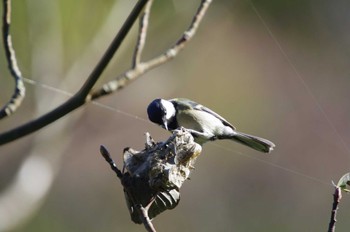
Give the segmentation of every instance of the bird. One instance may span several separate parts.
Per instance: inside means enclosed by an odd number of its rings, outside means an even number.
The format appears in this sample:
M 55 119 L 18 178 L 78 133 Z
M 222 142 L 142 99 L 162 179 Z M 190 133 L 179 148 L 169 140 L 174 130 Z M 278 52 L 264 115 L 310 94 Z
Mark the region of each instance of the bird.
M 221 140 L 225 139 L 232 140 L 239 143 L 261 152 L 268 153 L 274 149 L 275 145 L 274 143 L 266 139 L 256 136 L 237 131 L 234 126 L 221 116 L 212 110 L 200 104 L 185 98 L 176 98 L 168 100 L 157 98 L 150 103 L 147 108 L 147 113 L 150 121 L 161 126 L 169 132 L 182 127 L 189 131 L 194 138 L 195 142 L 201 145 L 209 141 Z

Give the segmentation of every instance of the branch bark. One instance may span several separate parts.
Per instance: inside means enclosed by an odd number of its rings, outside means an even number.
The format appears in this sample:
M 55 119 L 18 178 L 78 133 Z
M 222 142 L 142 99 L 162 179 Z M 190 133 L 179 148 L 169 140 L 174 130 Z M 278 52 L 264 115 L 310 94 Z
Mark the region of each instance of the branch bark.
M 177 41 L 174 45 L 162 54 L 153 58 L 145 62 L 141 62 L 141 58 L 142 48 L 146 38 L 146 34 L 143 35 L 146 31 L 148 24 L 149 17 L 149 13 L 145 12 L 144 16 L 140 24 L 140 33 L 136 48 L 135 47 L 134 58 L 132 68 L 116 78 L 116 79 L 107 83 L 103 85 L 101 89 L 95 90 L 91 92 L 90 97 L 93 100 L 103 96 L 108 95 L 121 89 L 127 84 L 134 80 L 138 77 L 150 70 L 163 64 L 175 58 L 178 54 L 193 37 L 197 31 L 199 26 L 212 1 L 213 0 L 202 0 L 198 9 L 189 27 Z
M 84 104 L 87 100 L 87 96 L 96 82 L 97 81 L 119 47 L 134 23 L 137 20 L 138 16 L 147 2 L 149 0 L 139 0 L 132 11 L 117 35 L 103 56 L 90 75 L 85 83 L 79 91 L 71 98 L 64 103 L 48 113 L 34 120 L 17 127 L 8 131 L 4 132 L 0 134 L 0 145 L 5 144 L 20 138 L 36 131 L 40 129 L 62 117 L 76 109 Z M 3 0 L 6 2 L 10 0 Z
M 139 30 L 137 42 L 134 51 L 132 68 L 135 69 L 136 69 L 139 64 L 140 64 L 141 60 L 142 53 L 144 48 L 146 39 L 149 22 L 150 13 L 153 2 L 153 0 L 148 0 L 150 1 L 146 4 L 145 9 L 143 13 L 140 18 L 140 21 Z
M 12 44 L 12 39 L 10 34 L 11 14 L 11 0 L 3 0 L 3 41 L 5 53 L 11 75 L 13 76 L 15 83 L 15 87 L 14 92 L 10 99 L 3 107 L 0 111 L 0 120 L 14 113 L 20 106 L 25 96 L 25 87 L 23 82 L 23 78 L 18 66 L 17 61 L 14 50 Z
M 76 109 L 83 105 L 87 102 L 112 93 L 121 89 L 146 72 L 172 59 L 183 49 L 185 45 L 195 34 L 199 25 L 203 18 L 212 0 L 202 0 L 198 9 L 189 27 L 175 44 L 169 49 L 162 54 L 146 62 L 141 62 L 141 56 L 145 42 L 150 11 L 153 0 L 139 0 L 113 41 L 80 90 L 68 100 L 53 110 L 38 118 L 17 127 L 4 132 L 0 134 L 0 146 L 25 136 L 38 130 L 46 126 Z M 115 53 L 118 49 L 132 26 L 147 3 L 148 4 L 141 19 L 138 41 L 135 47 L 134 55 L 131 69 L 120 75 L 117 79 L 106 84 L 100 90 L 91 90 L 112 58 Z M 4 0 L 5 3 L 10 0 Z
M 333 195 L 333 202 L 331 216 L 328 229 L 328 232 L 335 232 L 335 227 L 337 219 L 336 220 L 337 212 L 339 208 L 338 206 L 342 197 L 341 191 L 342 191 L 340 187 L 336 186 L 335 189 L 335 191 Z

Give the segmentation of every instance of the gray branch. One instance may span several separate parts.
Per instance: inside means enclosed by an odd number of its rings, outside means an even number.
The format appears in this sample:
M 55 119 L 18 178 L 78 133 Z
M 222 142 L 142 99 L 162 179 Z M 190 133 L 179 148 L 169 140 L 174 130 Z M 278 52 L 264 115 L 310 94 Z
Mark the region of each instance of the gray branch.
M 4 132 L 0 134 L 0 145 L 6 144 L 36 131 L 48 125 L 90 101 L 117 91 L 121 89 L 146 72 L 172 59 L 183 49 L 185 45 L 195 34 L 199 25 L 203 18 L 212 0 L 202 0 L 198 9 L 189 27 L 175 44 L 169 49 L 162 54 L 146 62 L 141 62 L 141 57 L 146 37 L 149 16 L 152 0 L 139 0 L 122 27 L 101 59 L 95 67 L 84 84 L 78 92 L 65 102 L 51 111 L 38 118 L 17 127 Z M 106 84 L 100 90 L 92 90 L 93 87 L 119 47 L 124 40 L 131 27 L 142 11 L 148 2 L 141 19 L 139 35 L 134 54 L 132 68 L 121 75 L 117 79 Z M 4 0 L 6 3 L 10 0 Z
M 0 134 L 0 145 L 5 144 L 20 138 L 36 131 L 48 125 L 83 105 L 87 102 L 87 97 L 92 88 L 97 81 L 100 77 L 102 73 L 111 60 L 113 56 L 118 49 L 141 12 L 148 0 L 139 0 L 112 42 L 99 62 L 95 67 L 84 84 L 78 92 L 60 106 L 36 119 L 35 119 L 17 127 L 4 132 Z M 3 1 L 7 3 L 7 0 Z
M 139 38 L 135 50 L 134 54 L 134 58 L 132 68 L 116 78 L 116 79 L 109 82 L 103 85 L 102 88 L 91 92 L 90 96 L 92 100 L 98 98 L 102 96 L 108 95 L 121 89 L 134 80 L 140 76 L 148 71 L 165 63 L 171 60 L 177 56 L 177 55 L 194 36 L 212 0 L 202 0 L 198 9 L 189 27 L 178 40 L 174 45 L 162 54 L 150 60 L 145 62 L 141 62 L 142 49 L 144 45 L 145 41 L 149 17 L 149 13 L 146 9 L 140 24 L 139 34 Z M 148 10 L 151 6 L 151 2 L 150 2 Z
M 20 106 L 25 96 L 25 87 L 23 82 L 23 78 L 18 66 L 17 61 L 14 50 L 12 44 L 12 39 L 10 34 L 11 14 L 11 0 L 3 0 L 3 39 L 5 54 L 8 63 L 8 67 L 13 78 L 15 82 L 15 88 L 13 94 L 10 99 L 0 110 L 0 120 L 14 113 Z
M 140 18 L 140 24 L 139 29 L 137 42 L 135 47 L 134 52 L 132 68 L 135 69 L 137 68 L 141 61 L 141 58 L 146 39 L 148 29 L 149 19 L 151 9 L 153 2 L 153 0 L 148 0 L 150 1 L 146 4 L 145 9 L 143 13 Z
M 333 201 L 331 215 L 330 221 L 329 223 L 328 232 L 335 232 L 335 228 L 337 220 L 336 218 L 337 214 L 337 213 L 339 206 L 338 206 L 342 197 L 341 191 L 342 191 L 340 187 L 336 186 L 335 187 L 335 191 L 333 195 Z

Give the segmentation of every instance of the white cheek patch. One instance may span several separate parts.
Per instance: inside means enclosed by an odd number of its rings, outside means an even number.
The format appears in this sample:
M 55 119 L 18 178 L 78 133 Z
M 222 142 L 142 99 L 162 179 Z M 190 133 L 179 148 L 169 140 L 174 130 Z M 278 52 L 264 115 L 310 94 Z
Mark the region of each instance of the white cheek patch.
M 166 109 L 166 113 L 165 118 L 168 120 L 175 116 L 176 112 L 174 105 L 170 102 L 166 100 L 163 100 L 162 98 L 161 102 L 161 106 L 162 104 L 165 109 Z

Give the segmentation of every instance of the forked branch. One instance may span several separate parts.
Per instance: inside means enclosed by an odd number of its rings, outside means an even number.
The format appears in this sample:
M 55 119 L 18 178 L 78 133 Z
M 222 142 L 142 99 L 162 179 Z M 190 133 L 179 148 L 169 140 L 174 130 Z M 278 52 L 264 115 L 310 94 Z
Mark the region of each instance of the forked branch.
M 87 96 L 96 82 L 100 77 L 102 73 L 125 38 L 130 29 L 138 17 L 148 0 L 139 0 L 114 39 L 103 56 L 99 62 L 95 67 L 82 87 L 75 95 L 61 105 L 56 108 L 48 113 L 38 118 L 28 122 L 15 128 L 9 130 L 0 134 L 0 145 L 5 144 L 20 138 L 36 131 L 44 127 L 62 117 L 66 115 L 86 103 Z M 3 0 L 5 3 L 11 0 Z M 10 11 L 7 13 L 10 14 Z
M 139 35 L 137 44 L 135 48 L 134 57 L 132 68 L 116 78 L 116 79 L 107 83 L 100 89 L 91 92 L 91 99 L 93 100 L 98 98 L 112 93 L 121 89 L 134 80 L 138 77 L 150 70 L 163 64 L 175 58 L 178 54 L 193 37 L 195 34 L 212 0 L 202 0 L 198 9 L 189 27 L 182 35 L 172 47 L 167 50 L 162 54 L 144 62 L 141 62 L 142 50 L 144 46 L 146 37 L 148 23 L 149 17 L 149 13 L 151 5 L 151 0 L 144 13 L 140 23 Z
M 151 69 L 156 67 L 174 58 L 184 47 L 187 42 L 193 37 L 209 6 L 212 0 L 202 0 L 198 9 L 188 29 L 183 34 L 179 40 L 169 49 L 162 54 L 146 62 L 141 62 L 143 48 L 145 44 L 149 18 L 151 7 L 153 0 L 139 0 L 113 41 L 84 84 L 79 91 L 64 103 L 48 113 L 36 119 L 10 130 L 0 134 L 0 145 L 8 143 L 38 130 L 64 116 L 83 105 L 87 102 L 112 93 L 124 87 L 132 81 Z M 140 26 L 138 38 L 133 57 L 131 69 L 119 76 L 115 80 L 108 83 L 98 90 L 92 90 L 93 87 L 125 38 L 131 27 L 144 8 L 144 12 L 140 18 Z M 3 0 L 4 2 L 10 2 L 10 0 Z

